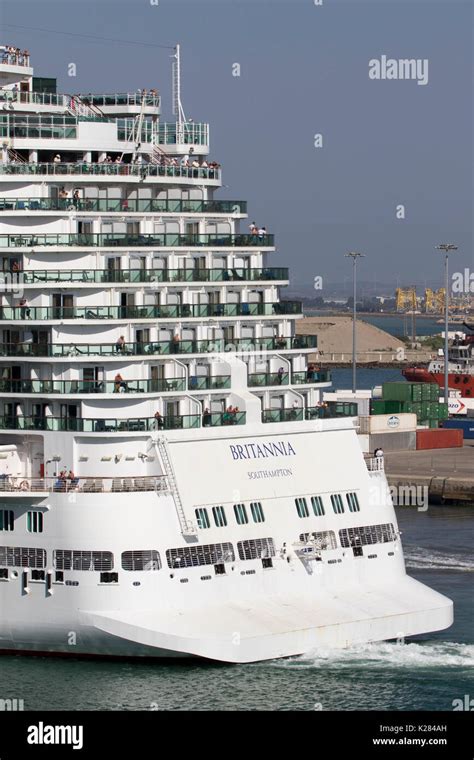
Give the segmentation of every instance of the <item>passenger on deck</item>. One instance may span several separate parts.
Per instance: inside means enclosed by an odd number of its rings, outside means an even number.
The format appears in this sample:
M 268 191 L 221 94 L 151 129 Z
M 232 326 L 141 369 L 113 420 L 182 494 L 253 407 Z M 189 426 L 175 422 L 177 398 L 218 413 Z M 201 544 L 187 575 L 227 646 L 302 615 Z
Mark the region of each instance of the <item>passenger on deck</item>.
M 125 340 L 124 335 L 120 336 L 116 342 L 115 347 L 117 352 L 122 352 L 122 354 L 125 350 Z
M 158 430 L 160 430 L 164 428 L 164 420 L 160 412 L 156 410 L 154 417 L 156 426 Z

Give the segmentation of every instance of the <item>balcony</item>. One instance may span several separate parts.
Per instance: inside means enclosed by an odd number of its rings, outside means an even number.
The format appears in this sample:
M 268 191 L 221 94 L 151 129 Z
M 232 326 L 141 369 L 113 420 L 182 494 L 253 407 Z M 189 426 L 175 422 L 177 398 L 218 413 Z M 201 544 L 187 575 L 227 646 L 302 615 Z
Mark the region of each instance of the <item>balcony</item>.
M 324 369 L 311 371 L 295 372 L 292 373 L 292 383 L 296 385 L 299 384 L 326 383 L 331 382 L 332 378 L 330 370 Z
M 356 403 L 348 402 L 343 402 L 332 401 L 328 402 L 325 402 L 319 406 L 306 408 L 305 413 L 305 417 L 307 420 L 345 417 L 356 417 L 358 414 L 358 407 Z
M 352 417 L 357 416 L 357 404 L 349 402 L 327 402 L 320 406 L 316 407 L 307 407 L 304 409 L 300 407 L 264 410 L 262 412 L 262 421 L 265 423 L 278 422 L 289 422 L 318 419 L 330 419 L 344 417 Z
M 0 174 L 20 176 L 28 175 L 31 179 L 37 175 L 39 180 L 44 176 L 51 176 L 60 177 L 64 181 L 69 175 L 74 181 L 81 177 L 85 179 L 107 177 L 118 177 L 123 178 L 134 177 L 141 181 L 150 178 L 176 178 L 206 180 L 221 180 L 221 171 L 219 167 L 197 168 L 176 166 L 160 166 L 153 164 L 136 164 L 92 163 L 79 162 L 77 163 L 40 163 L 20 164 L 14 163 L 0 164 Z M 1 134 L 1 121 L 0 124 L 0 136 L 6 136 Z
M 38 247 L 53 246 L 62 248 L 71 246 L 103 248 L 126 247 L 173 247 L 256 247 L 274 247 L 274 234 L 268 234 L 261 237 L 256 235 L 242 234 L 225 235 L 211 234 L 182 235 L 173 233 L 129 235 L 125 233 L 107 234 L 37 234 L 31 233 L 27 235 L 0 235 L 0 248 Z
M 253 373 L 248 375 L 248 387 L 288 385 L 289 381 L 289 374 L 285 372 L 281 373 Z
M 91 320 L 116 319 L 120 320 L 135 319 L 139 320 L 181 318 L 186 319 L 212 317 L 249 317 L 283 315 L 300 314 L 302 309 L 301 302 L 281 301 L 281 302 L 262 304 L 258 303 L 203 305 L 126 306 L 111 306 L 65 307 L 47 306 L 43 307 L 21 306 L 0 308 L 0 321 L 26 321 L 65 320 L 82 319 Z
M 121 107 L 126 106 L 141 107 L 142 103 L 146 106 L 155 108 L 159 108 L 160 104 L 160 95 L 148 92 L 144 94 L 140 93 L 133 93 L 79 94 L 80 101 L 86 105 L 92 105 L 100 108 L 104 107 L 116 106 Z
M 191 376 L 188 381 L 188 389 L 191 391 L 213 390 L 220 389 L 229 389 L 231 386 L 231 375 L 202 376 L 198 375 L 196 376 Z
M 262 413 L 262 423 L 287 422 L 304 421 L 304 410 L 300 406 L 299 408 L 287 408 L 263 410 Z
M 99 493 L 141 491 L 164 491 L 169 489 L 166 476 L 117 477 L 112 478 L 96 477 L 84 477 L 64 478 L 56 477 L 32 478 L 7 476 L 0 478 L 0 492 L 3 498 L 10 496 L 17 496 L 21 498 L 30 493 L 71 492 Z
M 145 432 L 194 428 L 238 424 L 246 424 L 246 412 L 231 412 L 188 415 L 163 416 L 150 418 L 120 419 L 62 418 L 48 416 L 41 417 L 33 416 L 0 417 L 0 430 L 93 433 L 130 432 Z
M 48 357 L 52 358 L 140 356 L 148 357 L 157 355 L 166 356 L 171 354 L 182 355 L 191 354 L 220 353 L 232 351 L 245 353 L 250 352 L 314 349 L 317 345 L 317 336 L 304 335 L 284 339 L 285 343 L 283 348 L 281 338 L 257 338 L 253 341 L 248 339 L 237 339 L 233 342 L 221 339 L 209 340 L 182 340 L 177 343 L 173 341 L 162 341 L 139 343 L 84 344 L 80 343 L 68 344 L 22 343 L 0 343 L 0 356 L 20 358 Z
M 0 393 L 25 394 L 101 394 L 124 393 L 146 393 L 181 392 L 186 390 L 186 379 L 182 377 L 172 377 L 163 379 L 124 379 L 120 381 L 104 381 L 70 380 L 33 380 L 29 379 L 19 380 L 0 380 Z
M 47 283 L 78 283 L 101 284 L 105 283 L 188 282 L 195 282 L 278 281 L 288 281 L 288 268 L 270 268 L 196 269 L 136 269 L 124 270 L 48 270 L 18 271 L 9 273 L 17 278 L 24 284 Z
M 2 138 L 23 139 L 51 139 L 60 140 L 77 138 L 77 129 L 79 121 L 92 119 L 108 121 L 108 119 L 97 117 L 77 117 L 69 115 L 60 115 L 48 116 L 46 115 L 36 116 L 17 114 L 12 115 L 8 114 L 0 113 L 0 135 Z
M 16 103 L 30 105 L 39 105 L 61 107 L 66 109 L 68 104 L 69 98 L 65 95 L 53 93 L 46 93 L 30 92 L 7 90 L 0 90 L 0 103 Z
M 192 213 L 213 214 L 239 214 L 243 215 L 247 213 L 247 203 L 243 201 L 224 200 L 208 201 L 198 200 L 134 199 L 108 198 L 60 199 L 33 197 L 28 198 L 22 197 L 6 197 L 0 199 L 0 211 L 24 211 L 47 212 L 56 211 L 62 213 L 66 211 L 74 211 L 100 213 L 167 213 L 188 214 Z
M 209 146 L 209 125 L 205 123 L 186 122 L 180 125 L 174 122 L 170 123 L 160 122 L 156 124 L 151 121 L 147 121 L 142 124 L 141 134 L 139 138 L 140 143 L 146 143 L 164 145 L 178 145 Z M 120 141 L 131 141 L 131 136 L 136 125 L 134 119 L 117 119 L 117 139 Z
M 28 51 L 12 52 L 9 51 L 6 46 L 0 46 L 0 64 L 10 66 L 19 66 L 27 68 L 31 67 L 30 66 L 30 57 Z

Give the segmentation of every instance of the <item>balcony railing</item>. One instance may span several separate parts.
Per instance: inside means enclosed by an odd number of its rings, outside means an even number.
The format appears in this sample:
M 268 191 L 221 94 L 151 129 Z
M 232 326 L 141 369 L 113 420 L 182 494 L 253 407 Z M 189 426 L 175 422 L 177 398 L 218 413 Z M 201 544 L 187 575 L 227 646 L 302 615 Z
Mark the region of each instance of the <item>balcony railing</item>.
M 230 388 L 231 384 L 231 375 L 202 376 L 191 376 L 188 381 L 188 389 L 191 391 L 205 390 L 226 389 Z
M 103 247 L 107 248 L 118 247 L 203 247 L 274 247 L 274 234 L 268 234 L 263 236 L 244 234 L 223 235 L 219 234 L 208 234 L 182 235 L 173 233 L 153 234 L 142 234 L 130 235 L 125 233 L 105 234 L 89 234 L 85 233 L 73 234 L 37 234 L 31 233 L 27 235 L 0 235 L 0 248 L 50 246 L 60 246 Z
M 123 393 L 157 393 L 186 390 L 186 380 L 183 376 L 163 379 L 126 379 L 109 381 L 69 380 L 50 380 L 14 379 L 0 380 L 0 393 L 27 394 L 37 393 L 42 394 L 100 394 Z
M 306 420 L 344 417 L 355 417 L 358 413 L 358 408 L 356 403 L 348 402 L 343 402 L 332 401 L 328 402 L 325 402 L 319 406 L 306 408 L 305 413 Z
M 287 385 L 289 381 L 289 374 L 285 372 L 281 373 L 253 373 L 248 375 L 248 387 L 282 385 Z
M 288 280 L 288 268 L 268 268 L 196 269 L 147 269 L 138 268 L 123 270 L 85 270 L 51 270 L 13 271 L 9 274 L 16 276 L 21 283 L 28 284 L 53 282 L 72 283 L 113 283 L 176 282 L 220 282 Z
M 154 143 L 162 145 L 174 145 L 179 144 L 200 145 L 207 146 L 209 143 L 209 127 L 208 123 L 187 122 L 180 125 L 173 123 L 166 123 L 162 122 L 155 124 L 151 121 L 145 121 L 142 125 L 140 139 L 140 143 Z M 131 119 L 117 119 L 117 139 L 120 141 L 130 141 L 135 127 L 135 122 Z
M 318 419 L 325 419 L 343 417 L 352 417 L 357 416 L 357 405 L 349 402 L 329 402 L 317 407 L 308 407 L 304 409 L 300 407 L 264 410 L 262 412 L 262 420 L 264 423 L 277 422 L 289 422 Z
M 159 199 L 85 198 L 76 199 L 72 198 L 5 197 L 0 199 L 0 211 L 22 210 L 27 211 L 58 211 L 62 212 L 67 211 L 119 213 L 177 213 L 234 214 L 247 214 L 247 201 L 219 200 L 206 201 L 202 200 Z
M 131 93 L 79 94 L 78 96 L 83 104 L 88 105 L 92 104 L 97 107 L 110 106 L 141 106 L 143 101 L 146 106 L 158 107 L 160 104 L 160 96 L 157 94 L 152 94 L 148 93 Z
M 10 52 L 5 49 L 5 45 L 0 48 L 0 63 L 6 65 L 15 66 L 19 66 L 30 67 L 30 57 L 28 53 L 22 52 L 17 53 L 15 52 Z
M 83 492 L 87 493 L 145 491 L 163 491 L 168 490 L 168 484 L 166 476 L 137 476 L 108 478 L 100 477 L 86 477 L 78 476 L 64 478 L 59 476 L 54 477 L 34 478 L 19 476 L 0 476 L 0 493 L 8 493 L 22 495 L 28 492 Z
M 77 136 L 77 127 L 79 121 L 87 120 L 89 117 L 79 117 L 67 115 L 61 115 L 49 116 L 47 115 L 35 116 L 15 114 L 15 115 L 0 113 L 0 137 L 5 137 L 21 139 L 75 139 Z M 90 117 L 94 120 L 109 120 L 101 117 Z
M 304 411 L 302 407 L 297 408 L 292 408 L 270 409 L 262 411 L 262 422 L 265 423 L 281 422 L 296 421 L 300 421 L 304 420 Z
M 281 301 L 281 302 L 263 304 L 257 303 L 224 304 L 139 306 L 111 306 L 65 307 L 47 306 L 43 307 L 21 306 L 0 308 L 0 321 L 31 320 L 35 321 L 52 320 L 79 319 L 97 320 L 108 319 L 136 319 L 143 320 L 154 319 L 220 317 L 247 317 L 297 314 L 301 313 L 302 307 L 300 302 Z
M 276 351 L 314 349 L 317 345 L 317 336 L 304 335 L 291 338 L 271 338 L 237 339 L 233 341 L 227 341 L 223 339 L 207 340 L 191 340 L 121 343 L 97 344 L 85 344 L 81 343 L 67 344 L 52 344 L 27 342 L 19 343 L 0 343 L 0 356 L 21 358 L 38 357 L 49 357 L 54 358 L 67 357 L 148 356 L 177 354 L 177 355 L 214 353 Z
M 107 433 L 114 432 L 141 432 L 165 430 L 197 428 L 204 426 L 215 426 L 235 424 L 245 424 L 246 418 L 246 412 L 231 412 L 188 415 L 163 416 L 150 418 L 120 419 L 61 418 L 48 416 L 8 416 L 0 417 L 0 430 L 22 430 L 64 432 Z
M 77 162 L 79 163 L 0 163 L 0 174 L 15 175 L 22 175 L 59 176 L 63 178 L 69 175 L 89 177 L 113 176 L 122 177 L 136 177 L 141 180 L 146 178 L 161 177 L 192 179 L 220 180 L 221 172 L 219 167 L 198 168 L 175 166 L 160 166 L 153 164 L 96 163 Z M 71 127 L 75 131 L 75 127 Z
M 385 471 L 384 462 L 384 458 L 382 455 L 377 457 L 370 457 L 365 459 L 366 465 L 368 470 L 371 475 L 380 473 Z
M 322 383 L 331 382 L 331 374 L 330 370 L 324 369 L 313 371 L 309 370 L 301 372 L 292 372 L 292 384 L 301 384 Z
M 7 90 L 0 90 L 0 102 L 11 102 L 25 104 L 56 106 L 67 108 L 69 98 L 63 94 L 19 91 Z

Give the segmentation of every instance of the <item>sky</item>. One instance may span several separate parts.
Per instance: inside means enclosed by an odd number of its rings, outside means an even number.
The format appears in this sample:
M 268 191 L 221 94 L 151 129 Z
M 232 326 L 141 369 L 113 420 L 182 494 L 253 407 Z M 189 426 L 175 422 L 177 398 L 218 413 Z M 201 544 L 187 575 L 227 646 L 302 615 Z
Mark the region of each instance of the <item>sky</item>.
M 365 254 L 359 265 L 359 280 L 375 292 L 392 292 L 399 285 L 442 285 L 442 257 L 433 247 L 447 241 L 460 246 L 451 263 L 452 271 L 473 270 L 473 2 L 452 0 L 324 0 L 319 6 L 312 0 L 41 0 L 1 0 L 0 21 L 4 43 L 29 49 L 37 76 L 56 76 L 60 92 L 121 92 L 157 86 L 162 96 L 163 119 L 171 122 L 171 47 L 179 41 L 182 52 L 182 99 L 186 117 L 211 124 L 211 157 L 222 163 L 224 187 L 218 197 L 248 200 L 250 218 L 275 233 L 278 250 L 271 263 L 290 267 L 292 290 L 313 292 L 314 277 L 321 277 L 324 287 L 341 282 L 350 290 L 351 266 L 344 253 L 356 250 Z M 370 60 L 393 59 L 414 59 L 429 72 L 427 85 L 414 79 L 369 79 Z M 76 77 L 67 76 L 69 63 L 76 63 Z

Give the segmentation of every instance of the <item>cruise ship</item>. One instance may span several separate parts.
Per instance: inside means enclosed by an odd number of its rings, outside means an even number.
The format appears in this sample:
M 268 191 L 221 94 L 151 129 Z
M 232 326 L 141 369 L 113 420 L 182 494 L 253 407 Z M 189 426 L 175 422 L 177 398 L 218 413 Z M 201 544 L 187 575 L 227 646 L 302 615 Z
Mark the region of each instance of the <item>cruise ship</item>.
M 194 658 L 241 663 L 299 655 L 324 647 L 343 647 L 440 630 L 452 623 L 452 601 L 407 575 L 396 517 L 387 487 L 382 458 L 365 459 L 358 444 L 356 406 L 322 400 L 332 378 L 318 363 L 317 337 L 297 333 L 302 303 L 281 298 L 289 270 L 273 265 L 274 234 L 247 212 L 246 201 L 219 199 L 222 182 L 221 157 L 210 154 L 209 125 L 188 119 L 182 106 L 179 45 L 173 55 L 171 122 L 162 120 L 159 90 L 104 94 L 58 94 L 54 78 L 34 75 L 29 52 L 7 45 L 0 48 L 0 227 L 2 266 L 0 424 L 0 650 L 4 652 L 123 657 Z

